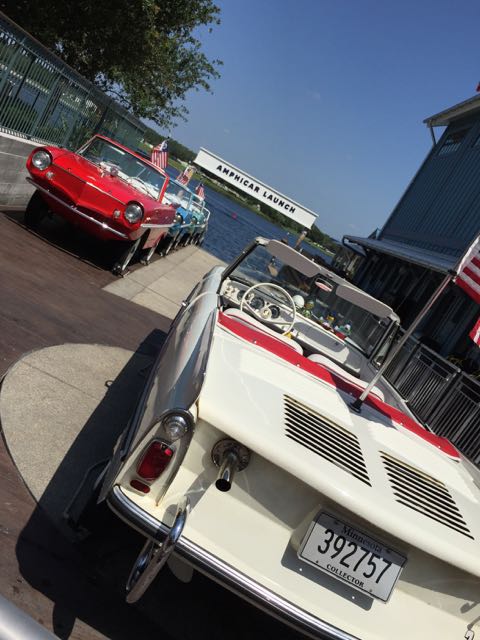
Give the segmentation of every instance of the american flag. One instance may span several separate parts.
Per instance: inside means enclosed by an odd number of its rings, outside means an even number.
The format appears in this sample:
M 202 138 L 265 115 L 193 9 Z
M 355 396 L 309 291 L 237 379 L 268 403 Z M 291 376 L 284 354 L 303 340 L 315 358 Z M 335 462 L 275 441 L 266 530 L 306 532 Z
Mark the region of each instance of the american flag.
M 205 191 L 203 183 L 199 183 L 196 188 L 195 190 L 195 194 L 200 198 L 204 200 L 205 198 Z
M 177 181 L 186 186 L 187 186 L 189 182 L 193 175 L 195 168 L 190 165 L 188 165 L 181 174 L 178 175 L 176 179 Z
M 469 334 L 469 336 L 477 346 L 480 346 L 480 318 L 479 318 L 476 323 L 474 327 Z
M 480 235 L 471 246 L 461 261 L 457 269 L 458 274 L 455 278 L 454 282 L 459 286 L 476 302 L 480 305 Z
M 168 144 L 166 139 L 164 141 L 152 149 L 151 158 L 151 162 L 157 166 L 162 169 L 166 168 L 168 164 Z

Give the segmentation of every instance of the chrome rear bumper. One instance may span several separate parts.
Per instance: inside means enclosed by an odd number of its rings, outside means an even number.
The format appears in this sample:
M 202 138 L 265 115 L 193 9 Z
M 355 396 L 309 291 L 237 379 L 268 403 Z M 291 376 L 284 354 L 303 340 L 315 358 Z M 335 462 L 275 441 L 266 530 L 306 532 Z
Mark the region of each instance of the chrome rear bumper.
M 181 536 L 175 546 L 175 554 L 182 558 L 196 569 L 266 612 L 298 630 L 314 638 L 321 638 L 327 640 L 360 640 L 355 637 L 319 619 L 276 594 L 183 536 Z M 169 532 L 169 528 L 146 512 L 127 497 L 119 486 L 115 485 L 111 490 L 107 498 L 108 505 L 119 517 L 145 536 L 155 541 L 162 541 Z

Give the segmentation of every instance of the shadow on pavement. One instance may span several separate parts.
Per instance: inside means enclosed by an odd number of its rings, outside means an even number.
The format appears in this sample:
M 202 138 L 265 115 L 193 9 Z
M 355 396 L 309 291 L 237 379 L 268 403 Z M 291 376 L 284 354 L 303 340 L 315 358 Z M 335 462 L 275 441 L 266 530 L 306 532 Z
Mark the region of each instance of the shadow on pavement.
M 88 465 L 109 457 L 116 441 L 126 424 L 164 337 L 162 331 L 153 331 L 141 344 L 114 381 L 109 385 L 106 394 L 74 441 L 52 478 L 17 542 L 16 553 L 21 574 L 29 584 L 49 598 L 54 604 L 52 622 L 55 634 L 60 638 L 69 638 L 77 618 L 90 626 L 104 636 L 119 639 L 150 637 L 154 632 L 152 624 L 136 611 L 124 604 L 120 585 L 115 583 L 117 569 L 114 565 L 117 556 L 129 555 L 128 546 L 132 546 L 132 560 L 141 541 L 112 515 L 110 521 L 105 521 L 105 529 L 99 537 L 107 542 L 106 549 L 111 556 L 103 559 L 113 568 L 103 577 L 95 567 L 96 555 L 95 545 L 72 544 L 49 517 L 46 509 L 55 499 L 55 495 L 66 481 L 70 482 L 73 468 L 79 485 Z M 79 465 L 77 461 L 90 459 L 90 463 Z M 84 637 L 102 637 L 91 632 Z M 127 534 L 124 541 L 123 532 Z
M 103 271 L 110 271 L 122 252 L 125 251 L 125 242 L 103 241 L 91 236 L 85 232 L 69 223 L 58 216 L 44 218 L 36 231 L 28 229 L 28 231 L 59 250 L 87 263 L 92 266 Z M 5 211 L 4 216 L 19 225 L 24 226 L 24 213 L 17 211 Z M 140 266 L 137 257 L 130 267 Z
M 106 509 L 101 510 L 95 524 L 95 532 L 80 542 L 71 543 L 48 516 L 46 510 L 55 500 L 55 495 L 71 475 L 72 468 L 89 453 L 91 464 L 109 456 L 118 437 L 126 425 L 164 335 L 160 332 L 153 332 L 144 341 L 109 387 L 105 396 L 80 432 L 53 476 L 29 521 L 18 538 L 16 552 L 21 574 L 29 584 L 53 602 L 52 623 L 55 634 L 63 640 L 73 637 L 85 639 L 106 637 L 115 640 L 139 639 L 159 637 L 165 640 L 241 640 L 263 640 L 267 637 L 278 637 L 284 640 L 298 640 L 302 637 L 200 574 L 195 574 L 191 584 L 182 584 L 165 568 L 141 600 L 133 606 L 125 603 L 125 583 L 133 563 L 143 544 L 143 538 Z M 86 471 L 84 462 L 76 471 L 80 483 Z M 92 628 L 87 630 L 81 623 Z

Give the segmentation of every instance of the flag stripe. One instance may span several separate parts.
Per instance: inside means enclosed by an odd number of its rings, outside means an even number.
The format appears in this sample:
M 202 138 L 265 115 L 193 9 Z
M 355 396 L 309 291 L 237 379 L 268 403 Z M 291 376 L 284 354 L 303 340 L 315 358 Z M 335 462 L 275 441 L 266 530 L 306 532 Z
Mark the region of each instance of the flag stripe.
M 168 164 L 168 144 L 166 139 L 162 143 L 153 148 L 151 155 L 151 162 L 157 166 L 162 169 L 166 168 Z
M 457 278 L 456 282 L 459 287 L 463 290 L 478 304 L 480 304 L 480 287 L 475 283 L 469 283 L 466 278 L 459 279 Z
M 460 263 L 458 267 L 458 274 L 453 281 L 476 302 L 480 305 L 480 238 L 477 238 L 467 251 Z
M 480 270 L 475 268 L 471 266 L 466 266 L 462 274 L 459 275 L 459 278 L 463 279 L 467 279 L 472 282 L 480 286 Z
M 479 318 L 476 323 L 475 325 L 469 334 L 470 337 L 477 346 L 480 346 L 480 318 Z
M 204 187 L 202 183 L 199 183 L 196 188 L 195 192 L 198 197 L 204 200 L 205 198 L 205 192 Z
M 182 184 L 186 186 L 187 186 L 194 173 L 195 169 L 192 165 L 187 165 L 187 166 L 183 171 L 182 173 L 177 176 L 176 180 Z

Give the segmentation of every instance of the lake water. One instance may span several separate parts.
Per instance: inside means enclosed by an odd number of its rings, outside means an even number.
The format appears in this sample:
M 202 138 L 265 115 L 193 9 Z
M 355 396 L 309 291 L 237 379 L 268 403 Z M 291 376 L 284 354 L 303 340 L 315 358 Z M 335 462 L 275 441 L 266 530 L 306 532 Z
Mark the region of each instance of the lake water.
M 220 259 L 228 263 L 236 257 L 248 243 L 258 236 L 278 239 L 287 238 L 291 247 L 295 244 L 297 236 L 286 232 L 268 220 L 243 207 L 215 190 L 205 187 L 205 192 L 207 207 L 211 212 L 208 230 L 203 248 Z M 307 251 L 321 256 L 327 263 L 331 263 L 331 256 L 326 254 L 306 243 L 302 243 L 301 247 Z M 168 172 L 171 177 L 176 177 L 178 172 L 169 168 Z M 194 191 L 197 182 L 192 180 L 189 186 Z

